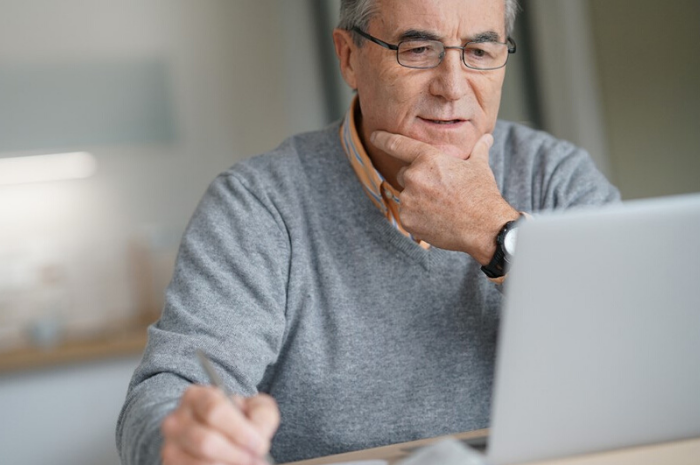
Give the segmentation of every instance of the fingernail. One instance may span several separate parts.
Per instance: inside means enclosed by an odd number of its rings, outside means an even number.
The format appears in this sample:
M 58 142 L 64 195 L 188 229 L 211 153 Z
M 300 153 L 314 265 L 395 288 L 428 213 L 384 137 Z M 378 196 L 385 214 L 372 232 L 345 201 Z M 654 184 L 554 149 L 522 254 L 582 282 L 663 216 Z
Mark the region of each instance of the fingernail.
M 376 136 L 376 132 L 372 132 L 370 136 L 370 140 L 373 144 L 375 142 Z

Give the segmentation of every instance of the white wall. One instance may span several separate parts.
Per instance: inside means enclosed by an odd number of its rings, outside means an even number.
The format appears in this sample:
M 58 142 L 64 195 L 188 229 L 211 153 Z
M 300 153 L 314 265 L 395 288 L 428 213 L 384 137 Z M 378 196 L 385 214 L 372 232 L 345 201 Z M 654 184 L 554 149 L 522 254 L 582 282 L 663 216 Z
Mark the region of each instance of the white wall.
M 123 403 L 129 379 L 138 362 L 138 358 L 125 358 L 101 362 L 58 368 L 45 371 L 21 373 L 10 376 L 0 376 L 0 463 L 11 465 L 116 465 L 120 463 L 115 444 L 115 429 L 116 419 Z
M 146 237 L 158 255 L 172 255 L 184 227 L 204 190 L 215 175 L 240 159 L 276 147 L 288 134 L 320 127 L 326 123 L 307 2 L 207 0 L 0 0 L 0 66 L 53 63 L 61 64 L 118 61 L 156 60 L 166 65 L 176 135 L 171 143 L 143 145 L 78 145 L 61 149 L 88 150 L 98 158 L 97 175 L 87 180 L 0 187 L 0 300 L 0 346 L 18 342 L 24 327 L 40 316 L 41 270 L 48 265 L 60 268 L 70 304 L 69 315 L 72 327 L 87 330 L 132 314 L 136 306 L 134 264 L 128 261 L 129 244 L 136 238 Z M 156 282 L 162 286 L 169 276 L 158 276 Z M 160 274 L 170 273 L 166 265 Z

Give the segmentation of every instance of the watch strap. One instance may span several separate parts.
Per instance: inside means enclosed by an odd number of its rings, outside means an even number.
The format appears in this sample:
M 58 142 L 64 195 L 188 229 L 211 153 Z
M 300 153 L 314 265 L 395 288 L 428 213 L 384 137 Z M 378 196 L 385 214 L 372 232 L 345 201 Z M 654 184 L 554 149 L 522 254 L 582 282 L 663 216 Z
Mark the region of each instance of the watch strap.
M 506 234 L 518 220 L 513 220 L 505 223 L 499 232 L 496 238 L 496 249 L 492 258 L 488 264 L 481 267 L 481 270 L 491 279 L 501 278 L 506 274 L 507 270 L 506 252 L 505 251 L 503 242 Z

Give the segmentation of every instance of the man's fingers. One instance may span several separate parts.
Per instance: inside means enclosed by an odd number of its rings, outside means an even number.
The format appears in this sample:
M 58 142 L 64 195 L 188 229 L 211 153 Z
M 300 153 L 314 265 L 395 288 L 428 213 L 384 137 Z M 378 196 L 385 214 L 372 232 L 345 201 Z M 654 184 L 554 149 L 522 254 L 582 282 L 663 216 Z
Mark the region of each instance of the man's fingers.
M 232 441 L 247 450 L 257 454 L 264 454 L 269 446 L 269 439 L 265 437 L 257 430 L 255 426 L 235 404 L 220 391 L 214 388 L 201 386 L 192 388 L 185 393 L 184 400 L 192 390 L 195 394 L 190 394 L 190 404 L 194 417 L 203 424 L 221 432 Z
M 399 184 L 402 188 L 405 187 L 405 180 L 404 178 L 407 167 L 403 166 L 405 167 L 400 168 L 398 172 L 397 173 L 396 179 Z
M 172 462 L 188 461 L 194 463 L 215 463 L 249 464 L 255 459 L 254 455 L 249 451 L 235 445 L 220 432 L 187 418 L 186 414 L 170 417 L 164 421 L 163 428 L 166 438 L 163 454 L 173 457 Z M 180 455 L 180 459 L 174 460 L 176 455 Z
M 245 412 L 245 399 L 243 396 L 236 394 L 232 394 L 231 398 L 236 406 L 240 409 L 244 410 Z
M 162 465 L 206 465 L 207 461 L 200 459 L 194 457 L 182 449 L 180 445 L 175 441 L 171 441 L 166 438 L 166 439 L 161 450 L 161 455 Z
M 177 464 L 221 463 L 250 465 L 264 463 L 263 456 L 269 451 L 271 439 L 279 424 L 279 411 L 275 400 L 266 395 L 260 395 L 249 398 L 236 397 L 228 398 L 218 389 L 208 386 L 192 386 L 185 391 L 177 409 L 165 418 L 161 425 L 164 441 L 162 455 L 164 465 Z
M 280 420 L 279 410 L 276 402 L 271 396 L 264 394 L 260 394 L 247 399 L 246 411 L 249 419 L 257 428 L 260 431 L 269 438 L 273 436 L 279 426 Z
M 436 149 L 430 145 L 420 141 L 398 134 L 394 134 L 384 131 L 374 131 L 371 136 L 371 142 L 378 148 L 388 154 L 406 163 L 412 163 L 418 156 L 436 151 Z
M 420 141 L 398 134 L 394 134 L 383 131 L 374 131 L 371 136 L 372 143 L 378 148 L 388 154 L 406 163 L 410 164 L 421 155 L 431 153 L 438 151 L 435 147 Z M 481 159 L 488 158 L 488 153 L 494 142 L 492 135 L 487 133 L 481 136 L 475 145 L 470 157 L 476 157 Z

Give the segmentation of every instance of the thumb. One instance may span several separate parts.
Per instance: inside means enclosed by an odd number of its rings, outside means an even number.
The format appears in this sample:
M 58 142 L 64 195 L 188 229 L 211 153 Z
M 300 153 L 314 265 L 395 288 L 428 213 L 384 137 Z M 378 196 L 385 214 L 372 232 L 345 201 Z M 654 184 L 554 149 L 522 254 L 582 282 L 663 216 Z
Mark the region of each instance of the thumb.
M 428 144 L 400 134 L 391 133 L 379 130 L 372 133 L 370 139 L 373 145 L 389 155 L 399 160 L 408 164 L 412 163 L 418 157 L 425 154 L 433 153 L 437 150 Z
M 475 160 L 484 161 L 488 163 L 489 157 L 489 149 L 493 146 L 494 140 L 492 135 L 488 133 L 483 135 L 482 135 L 475 145 L 470 158 Z

